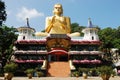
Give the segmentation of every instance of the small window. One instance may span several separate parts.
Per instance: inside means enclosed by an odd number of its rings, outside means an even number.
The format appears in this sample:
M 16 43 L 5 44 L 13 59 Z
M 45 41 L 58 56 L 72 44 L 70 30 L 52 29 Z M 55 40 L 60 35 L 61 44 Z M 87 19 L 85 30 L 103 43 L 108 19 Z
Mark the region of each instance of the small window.
M 94 40 L 94 37 L 92 35 L 92 40 Z
M 25 40 L 25 36 L 23 36 L 23 40 Z

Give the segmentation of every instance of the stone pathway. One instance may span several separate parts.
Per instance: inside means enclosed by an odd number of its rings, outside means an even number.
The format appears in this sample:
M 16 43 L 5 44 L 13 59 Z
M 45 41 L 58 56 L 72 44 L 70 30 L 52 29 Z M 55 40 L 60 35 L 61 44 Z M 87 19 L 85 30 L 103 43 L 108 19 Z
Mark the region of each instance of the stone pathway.
M 28 79 L 28 77 L 13 77 L 13 79 L 11 80 L 102 80 L 101 77 L 88 77 L 87 79 L 83 79 L 83 77 L 77 77 L 79 78 L 73 77 L 39 77 L 41 78 L 33 77 L 32 79 Z M 114 78 L 112 77 L 111 76 L 110 80 L 120 80 L 120 76 L 115 76 Z M 4 80 L 4 78 L 2 77 L 0 77 L 0 80 Z

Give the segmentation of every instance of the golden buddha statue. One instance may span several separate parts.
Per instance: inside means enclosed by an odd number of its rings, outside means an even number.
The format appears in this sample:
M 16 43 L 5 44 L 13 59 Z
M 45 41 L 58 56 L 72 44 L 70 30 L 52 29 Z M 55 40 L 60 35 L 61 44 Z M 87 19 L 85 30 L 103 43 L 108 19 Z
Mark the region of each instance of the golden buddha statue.
M 54 6 L 54 10 L 53 11 L 54 15 L 50 17 L 47 17 L 46 20 L 45 29 L 45 33 L 41 32 L 38 32 L 34 34 L 37 36 L 47 36 L 49 34 L 66 34 L 70 36 L 80 36 L 80 33 L 78 32 L 72 33 L 71 35 L 70 31 L 71 33 L 71 29 L 70 24 L 71 26 L 70 18 L 68 17 L 63 16 L 63 9 L 61 4 L 55 4 Z

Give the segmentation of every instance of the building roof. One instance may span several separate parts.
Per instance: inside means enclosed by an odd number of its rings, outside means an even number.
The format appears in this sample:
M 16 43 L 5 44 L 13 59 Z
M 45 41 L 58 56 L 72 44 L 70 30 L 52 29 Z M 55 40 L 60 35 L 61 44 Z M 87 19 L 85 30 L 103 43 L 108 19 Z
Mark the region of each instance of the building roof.
M 23 29 L 32 30 L 30 31 L 35 32 L 35 29 L 30 27 L 29 22 L 29 18 L 26 18 L 26 22 L 27 24 L 28 25 L 17 28 L 18 31 L 25 30 Z

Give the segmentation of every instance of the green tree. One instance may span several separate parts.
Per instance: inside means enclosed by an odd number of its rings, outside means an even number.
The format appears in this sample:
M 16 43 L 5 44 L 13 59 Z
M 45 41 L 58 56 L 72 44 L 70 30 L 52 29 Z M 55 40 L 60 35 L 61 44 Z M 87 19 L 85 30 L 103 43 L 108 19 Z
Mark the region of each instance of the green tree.
M 84 27 L 86 26 L 79 26 L 79 24 L 77 23 L 72 23 L 71 26 L 71 33 L 78 32 L 80 33 L 80 36 L 83 36 L 82 29 L 86 28 Z
M 16 30 L 16 29 L 12 27 L 8 27 L 5 25 L 3 25 L 0 29 L 0 53 L 2 57 L 3 57 L 3 56 L 7 59 L 12 52 L 12 49 L 14 41 L 17 39 L 17 35 L 15 34 Z
M 113 36 L 114 40 L 112 41 L 114 46 L 114 48 L 118 48 L 120 51 L 120 26 L 116 29 L 114 29 L 114 35 Z
M 116 48 L 120 49 L 120 25 L 118 28 L 114 28 L 108 27 L 100 30 L 99 33 L 99 37 L 100 39 L 103 43 L 101 47 L 104 49 L 108 50 L 109 52 L 110 48 Z
M 115 37 L 119 39 L 120 39 L 120 25 L 117 29 L 115 35 L 116 33 Z
M 5 9 L 5 3 L 0 0 L 0 27 L 2 24 L 2 22 L 6 20 L 6 16 L 7 16 Z
M 120 51 L 120 39 L 115 38 L 113 42 L 114 48 L 118 48 Z
M 72 23 L 71 26 L 71 31 L 72 33 L 77 31 L 77 29 L 75 29 L 79 27 L 79 24 L 77 23 Z
M 107 49 L 109 53 L 111 47 L 112 49 L 114 46 L 112 41 L 114 40 L 113 36 L 114 38 L 114 33 L 115 33 L 113 29 L 109 27 L 106 28 L 105 28 L 101 30 L 100 30 L 98 34 L 99 34 L 100 41 L 102 41 L 103 45 L 102 43 L 102 48 L 106 49 L 106 51 Z

